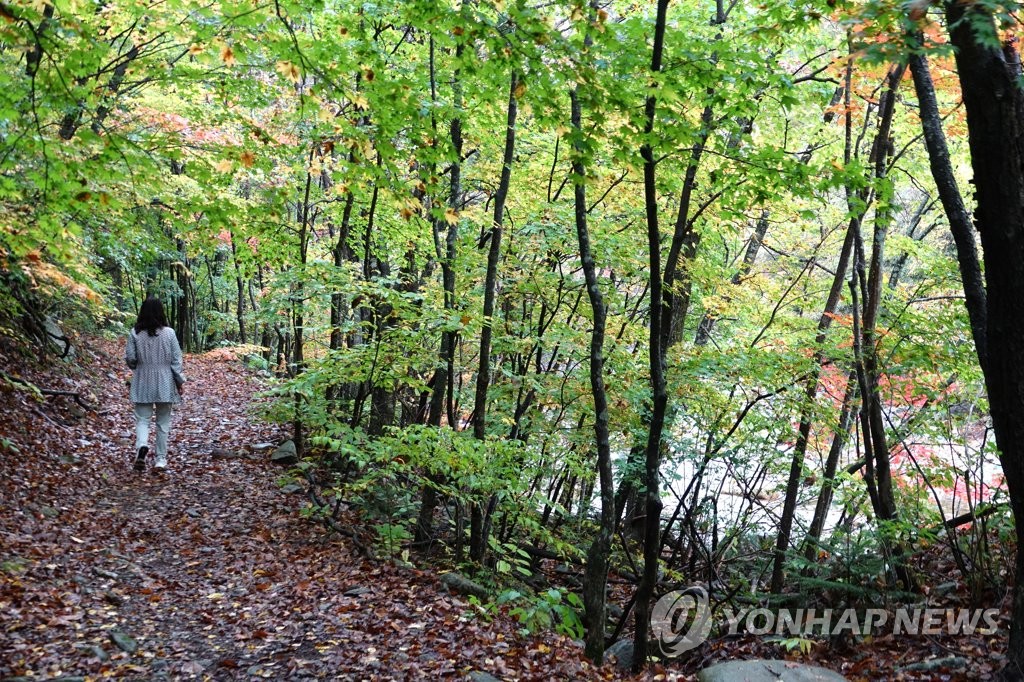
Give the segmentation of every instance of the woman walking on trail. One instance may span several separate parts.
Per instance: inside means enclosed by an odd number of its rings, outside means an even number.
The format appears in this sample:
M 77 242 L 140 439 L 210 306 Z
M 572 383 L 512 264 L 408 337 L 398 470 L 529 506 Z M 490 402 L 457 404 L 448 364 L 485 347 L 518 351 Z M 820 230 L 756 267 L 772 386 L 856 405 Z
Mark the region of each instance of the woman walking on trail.
M 133 403 L 136 422 L 136 454 L 134 467 L 138 472 L 144 469 L 149 449 L 148 444 L 150 419 L 156 411 L 156 431 L 154 471 L 164 471 L 167 466 L 167 446 L 171 420 L 172 405 L 180 402 L 185 381 L 183 372 L 182 353 L 174 331 L 167 323 L 162 303 L 156 296 L 150 296 L 141 305 L 136 323 L 127 339 L 125 357 L 128 367 L 134 370 L 130 388 L 130 398 Z

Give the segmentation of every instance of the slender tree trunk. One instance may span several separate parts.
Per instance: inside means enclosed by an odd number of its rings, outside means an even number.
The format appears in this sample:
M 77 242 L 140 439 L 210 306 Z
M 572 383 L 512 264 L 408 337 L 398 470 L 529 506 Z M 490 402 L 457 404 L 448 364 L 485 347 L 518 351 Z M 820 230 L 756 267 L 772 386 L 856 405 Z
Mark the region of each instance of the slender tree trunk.
M 305 287 L 301 277 L 296 280 L 293 293 L 292 318 L 292 328 L 293 342 L 289 376 L 294 377 L 303 371 L 305 365 L 304 352 L 305 300 Z M 299 250 L 300 264 L 304 272 L 307 261 L 310 224 L 310 195 L 312 183 L 312 175 L 307 172 L 303 194 L 298 208 L 299 238 Z M 305 434 L 302 401 L 301 395 L 297 392 L 293 395 L 293 439 L 298 457 L 304 456 Z M 310 160 L 316 151 L 310 149 Z
M 902 541 L 894 536 L 890 525 L 898 519 L 892 480 L 889 448 L 885 430 L 882 400 L 878 385 L 880 372 L 877 361 L 877 348 L 876 327 L 882 299 L 885 244 L 892 218 L 891 214 L 892 182 L 887 176 L 887 167 L 893 146 L 890 137 L 891 123 L 895 106 L 896 92 L 907 67 L 903 63 L 890 69 L 886 91 L 881 96 L 879 106 L 879 125 L 872 151 L 872 158 L 874 162 L 875 191 L 879 195 L 874 216 L 870 266 L 866 281 L 863 277 L 864 256 L 859 233 L 857 237 L 858 280 L 864 294 L 863 303 L 861 358 L 858 368 L 864 375 L 860 382 L 862 393 L 862 411 L 866 413 L 870 431 L 864 435 L 871 440 L 877 496 L 876 514 L 880 524 L 880 532 L 891 551 L 893 568 L 904 589 L 916 592 L 917 584 L 906 562 L 907 551 Z
M 656 176 L 656 162 L 651 142 L 646 142 L 640 149 L 643 160 L 644 191 L 649 255 L 650 310 L 648 355 L 652 398 L 651 416 L 645 453 L 645 503 L 644 566 L 635 602 L 634 671 L 640 671 L 647 663 L 651 600 L 657 580 L 660 539 L 660 514 L 662 506 L 659 489 L 661 436 L 663 431 L 667 400 L 663 343 L 666 333 L 661 254 L 661 236 L 658 220 L 658 206 Z M 656 75 L 661 71 L 664 46 L 668 0 L 658 0 L 650 72 Z M 649 140 L 653 134 L 657 105 L 656 89 L 652 88 L 645 102 L 645 123 L 643 139 Z
M 433 218 L 433 232 L 441 263 L 445 312 L 453 315 L 455 307 L 455 283 L 454 262 L 457 255 L 458 226 L 457 215 L 461 194 L 462 130 L 461 114 L 462 98 L 459 73 L 457 69 L 452 78 L 454 115 L 451 121 L 449 130 L 452 147 L 448 204 L 449 209 L 454 212 L 453 221 L 448 225 L 444 252 L 440 252 L 439 236 L 445 219 Z M 444 331 L 442 335 L 439 356 L 440 365 L 434 375 L 434 384 L 429 403 L 428 422 L 430 426 L 439 427 L 444 413 L 444 397 L 449 393 L 449 427 L 454 429 L 457 425 L 452 417 L 451 376 L 454 371 L 454 358 L 456 335 L 455 331 Z M 424 485 L 414 539 L 421 542 L 426 540 L 432 535 L 433 515 L 438 501 L 437 492 L 433 485 Z M 430 47 L 430 64 L 432 101 L 436 100 L 435 85 L 434 44 L 431 38 Z M 457 64 L 464 52 L 464 42 L 456 46 L 455 60 Z
M 980 365 L 984 369 L 987 363 L 987 303 L 985 286 L 979 262 L 971 217 L 964 203 L 954 175 L 926 55 L 915 52 L 908 58 L 919 103 L 919 112 L 932 175 L 954 240 L 965 296 L 968 315 Z M 919 35 L 910 37 L 912 43 L 919 44 L 923 41 Z
M 337 240 L 332 250 L 334 268 L 341 268 L 345 263 L 353 258 L 352 250 L 348 243 L 351 227 L 351 218 L 354 201 L 354 194 L 350 190 L 346 197 L 338 232 Z M 348 305 L 343 294 L 335 291 L 331 294 L 330 313 L 330 333 L 329 348 L 333 351 L 340 351 L 345 345 L 345 336 L 342 331 L 342 324 L 348 310 Z M 326 397 L 329 402 L 337 401 L 344 393 L 345 384 L 328 386 L 326 393 Z
M 476 385 L 473 416 L 473 432 L 476 439 L 483 441 L 486 437 L 487 400 L 490 375 L 490 359 L 497 271 L 501 249 L 502 229 L 506 200 L 509 190 L 515 146 L 516 121 L 518 110 L 516 92 L 518 81 L 517 73 L 513 70 L 511 75 L 506 120 L 506 134 L 501 173 L 498 187 L 494 197 L 494 209 L 490 233 L 484 291 L 483 314 L 484 319 L 480 339 L 479 362 Z M 486 509 L 482 509 L 479 501 L 473 503 L 471 513 L 470 559 L 478 563 L 483 561 L 488 541 L 487 532 L 489 516 L 496 503 L 496 497 L 492 495 Z
M 588 551 L 583 586 L 583 600 L 588 623 L 585 641 L 585 654 L 600 664 L 604 653 L 606 590 L 609 554 L 615 522 L 615 509 L 608 422 L 608 407 L 603 374 L 604 360 L 603 349 L 606 321 L 606 308 L 599 285 L 597 270 L 593 257 L 587 220 L 585 159 L 582 145 L 576 144 L 573 151 L 572 170 L 574 178 L 575 221 L 580 257 L 593 316 L 590 350 L 590 381 L 594 404 L 595 421 L 594 425 L 598 475 L 601 499 L 600 525 Z M 581 107 L 576 89 L 570 91 L 571 107 L 571 125 L 578 137 L 583 135 Z
M 193 321 L 193 311 L 192 304 L 193 288 L 191 271 L 188 265 L 187 245 L 183 239 L 177 239 L 179 262 L 174 265 L 174 271 L 173 275 L 180 291 L 175 303 L 174 326 L 182 347 L 186 351 L 194 351 L 198 349 L 196 327 Z
M 857 395 L 857 378 L 855 372 L 851 372 L 848 376 L 839 418 L 824 468 L 822 485 L 808 532 L 804 542 L 804 553 L 807 561 L 811 562 L 818 547 L 832 501 L 835 484 L 835 476 L 841 454 L 846 444 L 853 421 L 854 412 L 853 405 Z
M 232 259 L 234 264 L 237 294 L 236 303 L 236 317 L 238 325 L 239 335 L 239 342 L 243 344 L 248 343 L 248 338 L 245 320 L 246 304 L 246 286 L 241 273 L 241 269 L 238 262 L 237 251 L 234 234 L 231 234 Z

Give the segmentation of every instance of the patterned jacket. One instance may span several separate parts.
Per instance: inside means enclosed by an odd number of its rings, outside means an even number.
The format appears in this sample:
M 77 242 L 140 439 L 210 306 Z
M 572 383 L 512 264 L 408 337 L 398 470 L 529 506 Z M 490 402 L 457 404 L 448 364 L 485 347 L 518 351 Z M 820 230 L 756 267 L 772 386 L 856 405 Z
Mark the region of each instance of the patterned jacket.
M 133 329 L 127 339 L 125 357 L 128 367 L 134 370 L 130 390 L 130 398 L 133 403 L 180 403 L 180 398 L 177 387 L 182 385 L 186 380 L 183 372 L 182 353 L 173 328 L 163 327 L 157 331 L 157 336 L 151 336 L 145 330 L 137 334 Z

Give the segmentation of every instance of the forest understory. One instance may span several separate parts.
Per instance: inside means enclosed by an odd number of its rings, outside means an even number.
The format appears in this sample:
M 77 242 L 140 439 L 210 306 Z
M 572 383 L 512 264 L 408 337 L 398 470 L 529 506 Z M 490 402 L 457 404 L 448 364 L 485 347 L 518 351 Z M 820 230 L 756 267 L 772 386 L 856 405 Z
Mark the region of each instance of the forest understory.
M 501 680 L 692 679 L 698 669 L 721 660 L 783 657 L 830 668 L 853 680 L 933 680 L 986 679 L 1002 666 L 1003 635 L 883 637 L 814 642 L 808 652 L 787 652 L 768 637 L 714 635 L 690 654 L 658 664 L 635 677 L 610 662 L 599 668 L 584 659 L 582 643 L 549 631 L 526 636 L 508 607 L 491 609 L 443 589 L 438 577 L 453 567 L 441 544 L 429 554 L 402 552 L 411 563 L 366 556 L 375 533 L 354 509 L 342 513 L 335 522 L 349 536 L 328 532 L 302 512 L 309 505 L 302 489 L 280 487 L 281 469 L 269 462 L 270 447 L 286 437 L 282 429 L 253 417 L 263 382 L 229 348 L 186 357 L 190 388 L 172 429 L 169 471 L 136 473 L 130 466 L 133 433 L 119 342 L 82 337 L 73 360 L 42 365 L 6 345 L 0 352 L 0 616 L 0 680 L 196 679 L 491 679 L 470 676 L 486 672 Z M 956 587 L 927 601 L 929 606 L 967 606 L 967 595 L 946 552 L 920 554 L 918 571 L 951 579 Z M 632 587 L 613 571 L 611 601 L 626 605 Z M 566 587 L 566 572 L 547 560 L 542 573 Z M 1004 627 L 1010 590 L 989 597 L 1001 603 Z

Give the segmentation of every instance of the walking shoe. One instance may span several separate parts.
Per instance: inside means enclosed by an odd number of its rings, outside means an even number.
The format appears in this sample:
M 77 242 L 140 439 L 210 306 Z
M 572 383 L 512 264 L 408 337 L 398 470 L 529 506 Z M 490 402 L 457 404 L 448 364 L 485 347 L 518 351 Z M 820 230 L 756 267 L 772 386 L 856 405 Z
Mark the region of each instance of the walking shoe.
M 165 471 L 167 467 L 167 462 L 166 455 L 157 455 L 155 459 L 154 467 L 154 471 L 161 472 Z
M 145 461 L 149 450 L 147 446 L 143 446 L 139 448 L 136 458 L 134 462 L 134 468 L 136 471 L 140 471 L 144 470 L 145 466 Z

